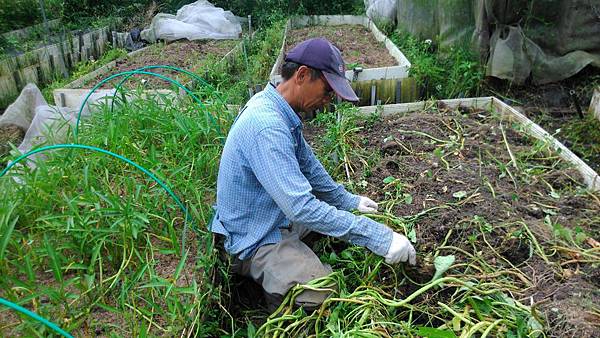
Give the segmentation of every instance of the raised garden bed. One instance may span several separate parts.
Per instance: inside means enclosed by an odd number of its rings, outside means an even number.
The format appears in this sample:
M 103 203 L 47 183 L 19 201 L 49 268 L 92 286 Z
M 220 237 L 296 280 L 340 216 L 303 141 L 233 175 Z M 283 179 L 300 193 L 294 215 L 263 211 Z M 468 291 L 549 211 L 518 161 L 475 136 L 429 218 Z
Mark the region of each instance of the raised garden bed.
M 92 88 L 101 81 L 111 75 L 136 69 L 141 67 L 155 65 L 168 65 L 201 74 L 203 68 L 212 66 L 216 63 L 229 61 L 227 60 L 241 49 L 239 40 L 208 40 L 206 41 L 178 41 L 168 44 L 160 43 L 129 53 L 126 58 L 117 60 L 108 64 L 89 74 L 70 83 L 63 89 L 58 89 L 54 91 L 55 102 L 60 106 L 74 107 L 80 96 L 81 90 Z M 153 90 L 171 89 L 174 87 L 169 82 L 150 76 L 135 76 L 125 84 L 128 88 L 135 87 L 143 80 L 144 89 Z M 187 75 L 175 73 L 169 70 L 159 69 L 151 69 L 152 72 L 168 76 L 185 84 L 191 80 Z M 101 89 L 112 90 L 124 77 L 118 77 L 104 84 Z
M 357 67 L 367 68 L 378 68 L 396 66 L 397 61 L 389 52 L 383 43 L 373 39 L 373 33 L 368 29 L 361 25 L 355 25 L 344 24 L 334 26 L 318 25 L 299 28 L 288 31 L 285 49 L 286 53 L 296 45 L 301 42 L 311 38 L 324 37 L 333 42 L 340 50 L 348 69 L 353 69 Z
M 512 104 L 518 110 L 544 128 L 596 171 L 600 173 L 600 118 L 594 114 L 594 106 L 600 102 L 600 89 L 595 88 L 598 82 L 600 72 L 586 71 L 585 74 L 580 74 L 570 79 L 556 83 L 515 87 L 511 88 L 509 84 L 495 84 L 491 87 L 483 90 L 489 93 L 499 93 L 505 101 Z M 593 93 L 597 94 L 596 99 Z
M 368 18 L 361 16 L 336 15 L 332 16 L 300 16 L 289 20 L 286 28 L 285 35 L 280 54 L 271 72 L 270 81 L 276 84 L 281 81 L 280 70 L 283 63 L 285 53 L 298 43 L 309 38 L 318 37 L 325 37 L 340 49 L 347 66 L 346 76 L 361 99 L 360 105 L 407 102 L 413 101 L 416 96 L 416 87 L 414 81 L 407 76 L 411 64 L 402 53 Z
M 305 135 L 327 168 L 340 180 L 347 180 L 353 189 L 380 202 L 380 214 L 370 216 L 406 234 L 413 241 L 418 253 L 417 267 L 380 266 L 367 257 L 370 264 L 356 260 L 361 251 L 345 250 L 332 256 L 327 250 L 321 257 L 343 273 L 343 286 L 338 297 L 309 318 L 293 317 L 288 322 L 264 324 L 260 332 L 275 332 L 276 328 L 307 333 L 317 328 L 323 334 L 336 332 L 336 327 L 359 332 L 385 332 L 390 336 L 406 335 L 407 330 L 419 335 L 437 329 L 448 336 L 471 330 L 474 335 L 512 336 L 545 333 L 550 337 L 591 337 L 600 335 L 598 323 L 600 244 L 600 179 L 598 174 L 552 137 L 515 110 L 493 97 L 396 105 L 361 108 L 360 117 L 347 110 L 338 121 L 333 114 L 322 116 L 305 128 Z M 449 278 L 439 287 L 427 288 L 440 261 L 451 256 L 455 259 L 444 275 Z M 419 332 L 418 327 L 430 328 Z
M 91 88 L 108 76 L 121 72 L 133 70 L 142 67 L 152 65 L 168 65 L 173 66 L 194 72 L 200 72 L 207 62 L 218 62 L 240 42 L 236 40 L 208 40 L 206 41 L 177 41 L 169 44 L 159 43 L 148 47 L 139 51 L 131 53 L 124 59 L 116 60 L 114 65 L 102 72 L 98 72 L 95 77 L 86 79 L 77 83 L 73 83 L 68 87 L 75 88 Z M 171 88 L 168 82 L 155 78 L 147 77 L 146 87 L 154 89 L 163 88 Z M 157 69 L 152 72 L 169 76 L 174 76 L 171 72 L 160 69 Z M 115 84 L 107 83 L 101 88 L 113 88 Z M 117 84 L 121 79 L 116 79 Z

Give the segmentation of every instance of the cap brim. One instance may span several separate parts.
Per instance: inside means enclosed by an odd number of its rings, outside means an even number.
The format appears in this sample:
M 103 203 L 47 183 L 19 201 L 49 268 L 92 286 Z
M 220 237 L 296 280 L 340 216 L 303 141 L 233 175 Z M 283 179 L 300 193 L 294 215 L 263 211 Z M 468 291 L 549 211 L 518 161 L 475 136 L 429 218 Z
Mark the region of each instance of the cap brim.
M 323 71 L 322 73 L 330 86 L 335 92 L 339 96 L 343 99 L 347 101 L 356 102 L 360 100 L 355 93 L 350 85 L 350 82 L 344 77 L 331 73 Z

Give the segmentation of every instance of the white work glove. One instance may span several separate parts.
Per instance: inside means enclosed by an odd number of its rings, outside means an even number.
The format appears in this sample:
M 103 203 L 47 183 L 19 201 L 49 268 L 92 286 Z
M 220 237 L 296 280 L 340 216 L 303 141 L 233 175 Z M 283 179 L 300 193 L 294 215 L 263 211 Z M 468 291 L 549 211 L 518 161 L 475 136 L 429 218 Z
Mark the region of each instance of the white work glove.
M 409 241 L 406 237 L 395 232 L 393 232 L 392 242 L 389 249 L 387 253 L 384 257 L 386 263 L 391 264 L 395 264 L 399 262 L 404 262 L 408 261 L 410 265 L 416 265 L 416 251 Z
M 364 196 L 360 196 L 360 200 L 358 205 L 357 210 L 364 213 L 373 213 L 377 212 L 378 206 L 378 204 L 369 198 Z

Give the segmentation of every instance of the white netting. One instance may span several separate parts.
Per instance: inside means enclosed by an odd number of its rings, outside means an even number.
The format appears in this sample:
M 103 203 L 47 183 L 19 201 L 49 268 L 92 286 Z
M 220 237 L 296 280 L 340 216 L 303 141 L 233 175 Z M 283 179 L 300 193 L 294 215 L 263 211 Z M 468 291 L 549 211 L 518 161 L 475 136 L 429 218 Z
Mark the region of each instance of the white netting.
M 28 152 L 37 146 L 69 142 L 68 137 L 69 127 L 74 128 L 80 106 L 73 108 L 48 105 L 38 87 L 34 84 L 28 84 L 21 92 L 18 98 L 11 104 L 0 118 L 0 132 L 8 130 L 18 129 L 21 133 L 16 137 L 4 142 L 19 143 L 17 150 L 22 154 Z M 81 118 L 90 116 L 90 109 L 94 107 L 97 102 L 107 95 L 113 95 L 111 90 L 92 94 L 81 114 Z M 29 157 L 28 166 L 35 167 L 35 159 L 43 159 L 42 154 L 38 153 Z M 81 102 L 88 94 L 84 91 L 78 101 Z M 25 133 L 21 142 L 21 136 Z M 6 147 L 6 143 L 0 145 Z
M 397 7 L 397 0 L 364 0 L 366 11 L 368 17 L 374 20 L 380 20 L 390 22 L 394 22 L 396 17 Z
M 177 11 L 177 15 L 159 13 L 154 17 L 150 26 L 141 32 L 141 39 L 152 43 L 158 40 L 172 41 L 180 39 L 196 40 L 207 39 L 231 39 L 238 38 L 242 31 L 241 26 L 237 18 L 229 11 L 224 11 L 222 8 L 216 7 L 206 0 L 200 0 L 191 4 L 184 6 Z
M 483 61 L 487 60 L 486 75 L 507 79 L 520 84 L 531 78 L 533 82 L 542 84 L 561 80 L 570 77 L 589 65 L 600 67 L 600 5 L 598 0 L 558 0 L 538 2 L 495 0 L 397 0 L 397 23 L 400 30 L 408 32 L 422 39 L 432 39 L 442 48 L 460 45 L 470 45 L 479 53 Z

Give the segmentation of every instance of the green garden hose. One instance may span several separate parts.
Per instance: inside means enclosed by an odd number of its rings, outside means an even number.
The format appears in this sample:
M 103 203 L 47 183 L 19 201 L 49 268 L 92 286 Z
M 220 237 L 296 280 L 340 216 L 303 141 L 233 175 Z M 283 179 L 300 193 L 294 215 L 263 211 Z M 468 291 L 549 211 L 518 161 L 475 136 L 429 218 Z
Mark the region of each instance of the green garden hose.
M 38 148 L 28 152 L 20 156 L 13 161 L 0 173 L 0 177 L 4 176 L 13 166 L 30 156 L 37 153 L 55 149 L 82 149 L 96 151 L 116 158 L 130 164 L 144 173 L 158 184 L 168 193 L 183 212 L 185 216 L 185 222 L 183 231 L 182 246 L 182 253 L 184 252 L 187 229 L 189 214 L 187 209 L 171 189 L 162 181 L 145 168 L 125 157 L 114 153 L 107 150 L 91 146 L 79 144 L 58 144 Z M 0 304 L 4 305 L 12 309 L 22 313 L 42 323 L 58 333 L 66 337 L 72 338 L 72 336 L 61 329 L 56 325 L 42 317 L 20 306 L 2 298 L 0 298 Z M 192 227 L 196 229 L 194 224 L 192 221 Z
M 199 104 L 199 107 L 206 108 L 199 98 L 187 88 L 177 81 L 163 75 L 151 72 L 141 71 L 128 71 L 115 74 L 110 76 L 104 79 L 94 86 L 87 95 L 81 104 L 80 108 L 77 115 L 76 124 L 74 130 L 74 138 L 77 142 L 78 129 L 82 111 L 85 105 L 93 93 L 105 83 L 109 81 L 114 78 L 121 76 L 128 76 L 137 74 L 141 74 L 153 76 L 160 78 L 173 84 L 184 90 L 187 94 L 191 96 L 195 102 Z M 223 136 L 220 126 L 212 115 L 206 109 L 206 114 L 210 119 L 212 123 L 216 126 L 219 136 Z
M 0 297 L 0 305 L 3 305 L 7 307 L 23 314 L 43 324 L 57 333 L 67 338 L 73 338 L 73 336 L 68 333 L 55 324 L 33 312 L 27 309 Z
M 197 232 L 198 230 L 194 222 L 190 219 L 189 214 L 187 209 L 171 189 L 162 181 L 145 168 L 125 157 L 114 153 L 107 150 L 91 146 L 79 144 L 56 144 L 58 145 L 53 145 L 41 147 L 21 155 L 12 162 L 0 173 L 0 177 L 4 176 L 7 171 L 19 162 L 34 154 L 48 150 L 59 149 L 84 149 L 99 152 L 116 158 L 130 164 L 144 173 L 158 184 L 169 194 L 185 215 L 185 221 L 184 225 L 181 252 L 184 252 L 187 233 L 188 219 L 192 224 L 192 229 Z
M 201 77 L 194 73 L 177 67 L 166 65 L 151 65 L 138 68 L 132 71 L 145 71 L 149 69 L 167 69 L 186 74 L 203 85 L 204 86 L 209 88 L 216 92 L 216 89 Z M 128 79 L 134 75 L 128 75 L 120 81 L 115 88 L 115 92 L 112 99 L 111 104 L 111 112 L 113 111 L 114 103 L 116 96 L 118 92 L 121 88 L 124 83 Z M 215 94 L 223 106 L 226 106 L 226 104 L 222 97 L 217 93 Z
M 57 144 L 55 145 L 44 146 L 30 151 L 20 156 L 13 161 L 0 173 L 0 177 L 4 176 L 6 172 L 19 162 L 34 154 L 55 149 L 66 149 L 70 148 L 91 150 L 112 156 L 125 162 L 132 165 L 143 172 L 157 183 L 169 194 L 184 213 L 186 215 L 189 213 L 183 204 L 170 188 L 163 182 L 148 170 L 127 158 L 107 150 L 92 146 L 77 144 Z
M 184 252 L 186 235 L 189 216 L 188 210 L 170 188 L 162 181 L 145 168 L 125 157 L 101 148 L 79 144 L 58 144 L 41 147 L 28 152 L 18 157 L 7 166 L 0 173 L 0 177 L 4 176 L 13 166 L 34 154 L 50 150 L 59 149 L 82 149 L 96 151 L 113 157 L 123 161 L 133 166 L 141 171 L 162 187 L 171 197 L 183 212 L 185 216 L 185 223 L 183 231 L 182 244 L 182 252 Z M 89 98 L 94 91 L 113 78 L 120 76 L 127 76 L 117 85 L 111 106 L 111 112 L 114 103 L 114 99 L 121 85 L 131 76 L 137 74 L 143 74 L 157 77 L 176 85 L 187 93 L 203 108 L 206 108 L 197 96 L 179 82 L 170 78 L 156 73 L 143 71 L 144 69 L 165 68 L 183 72 L 193 77 L 200 82 L 206 85 L 211 86 L 197 75 L 175 67 L 155 65 L 157 66 L 151 66 L 143 67 L 136 71 L 122 72 L 108 77 L 97 84 L 88 94 L 82 103 L 78 113 L 74 133 L 75 140 L 77 140 L 78 129 L 79 123 L 83 109 Z M 74 337 L 55 324 L 31 311 L 7 300 L 0 297 L 0 304 L 19 312 L 41 323 L 64 337 L 71 338 Z M 219 135 L 222 136 L 221 128 L 213 116 L 207 112 L 208 116 L 216 127 Z M 192 221 L 192 228 L 197 229 Z M 221 97 L 217 95 L 223 104 L 224 103 Z

